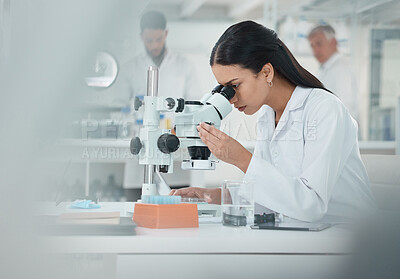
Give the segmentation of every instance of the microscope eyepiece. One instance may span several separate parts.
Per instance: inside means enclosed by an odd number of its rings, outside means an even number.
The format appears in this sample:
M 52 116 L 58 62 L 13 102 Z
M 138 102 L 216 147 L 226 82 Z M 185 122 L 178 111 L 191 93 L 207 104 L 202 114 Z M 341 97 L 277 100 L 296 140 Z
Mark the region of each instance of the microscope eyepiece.
M 233 97 L 235 94 L 236 93 L 234 88 L 231 86 L 226 86 L 221 89 L 220 94 L 224 96 L 228 101 L 233 98 Z
M 219 93 L 225 97 L 228 101 L 233 98 L 233 97 L 235 94 L 235 89 L 231 86 L 224 86 L 220 84 L 219 83 L 211 92 L 212 94 Z
M 214 88 L 211 92 L 212 94 L 216 93 L 220 93 L 222 88 L 225 87 L 223 85 L 219 84 L 215 87 Z

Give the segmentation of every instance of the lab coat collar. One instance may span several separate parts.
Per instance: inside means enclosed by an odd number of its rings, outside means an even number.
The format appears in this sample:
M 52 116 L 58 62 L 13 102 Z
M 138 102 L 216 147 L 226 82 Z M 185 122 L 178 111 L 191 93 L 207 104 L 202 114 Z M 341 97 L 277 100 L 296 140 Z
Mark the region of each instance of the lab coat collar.
M 170 59 L 171 55 L 171 53 L 168 48 L 165 48 L 164 56 L 162 61 L 159 67 L 158 67 L 159 69 L 163 68 L 163 65 L 166 64 L 165 62 Z M 157 66 L 154 62 L 151 56 L 150 56 L 146 51 L 141 54 L 142 58 L 147 59 L 145 60 L 149 61 L 149 64 L 153 66 Z
M 161 63 L 160 68 L 164 66 L 163 65 L 167 64 L 167 61 L 171 59 L 172 55 L 171 56 L 171 52 L 170 50 L 166 48 L 165 51 L 163 61 Z
M 312 88 L 306 88 L 298 86 L 297 85 L 295 89 L 292 94 L 292 95 L 287 104 L 285 108 L 285 111 L 290 111 L 295 110 L 301 108 L 304 104 L 305 101 L 308 97 L 312 90 Z
M 306 88 L 297 86 L 293 92 L 278 123 L 272 136 L 271 141 L 274 141 L 281 131 L 285 130 L 286 125 L 288 124 L 289 116 L 290 112 L 294 111 L 303 107 L 306 100 L 310 94 L 313 89 L 311 88 Z M 263 106 L 259 119 L 263 117 L 263 121 L 271 121 L 271 128 L 274 129 L 275 125 L 275 115 L 274 111 L 271 107 L 267 106 Z
M 263 105 L 257 113 L 258 119 L 263 118 L 266 114 L 271 115 L 269 114 L 273 114 L 273 109 L 267 105 Z
M 291 97 L 288 102 L 275 130 L 272 140 L 276 139 L 275 138 L 280 132 L 281 131 L 285 130 L 285 128 L 288 123 L 289 117 L 289 113 L 298 109 L 302 107 L 312 90 L 312 88 L 306 88 L 298 86 L 297 86 L 293 92 Z
M 286 106 L 283 115 L 282 113 L 282 117 L 286 117 L 287 114 L 286 111 L 292 111 L 301 108 L 308 97 L 312 90 L 312 88 L 306 88 L 298 86 L 297 85 L 291 96 Z M 263 116 L 267 114 L 270 115 L 274 115 L 274 110 L 270 107 L 267 105 L 263 105 L 260 110 L 258 114 L 259 119 L 260 118 L 265 117 Z
M 341 56 L 342 55 L 338 52 L 335 52 L 325 63 L 321 64 L 321 70 L 325 70 L 329 68 L 334 64 L 335 64 L 335 63 Z

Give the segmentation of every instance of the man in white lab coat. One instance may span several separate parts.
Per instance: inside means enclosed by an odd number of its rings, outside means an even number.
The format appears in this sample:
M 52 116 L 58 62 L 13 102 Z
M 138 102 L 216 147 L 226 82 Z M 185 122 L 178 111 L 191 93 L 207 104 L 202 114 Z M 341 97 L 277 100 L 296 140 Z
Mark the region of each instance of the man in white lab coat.
M 141 38 L 145 47 L 145 52 L 135 57 L 122 66 L 121 73 L 121 83 L 125 90 L 130 93 L 132 99 L 136 96 L 147 95 L 147 71 L 150 66 L 157 66 L 159 71 L 158 96 L 167 96 L 189 100 L 199 100 L 204 92 L 200 92 L 199 82 L 192 64 L 183 56 L 175 53 L 166 47 L 166 41 L 168 34 L 166 27 L 166 18 L 162 13 L 154 11 L 149 11 L 142 16 L 140 24 L 141 30 Z M 143 167 L 139 166 L 137 162 L 137 157 L 126 162 L 123 184 L 124 188 L 141 188 L 143 181 Z M 166 116 L 173 121 L 175 115 L 169 114 Z M 172 129 L 172 124 L 165 128 Z M 128 199 L 136 199 L 137 196 Z
M 143 15 L 140 23 L 141 27 L 141 38 L 145 47 L 145 52 L 135 57 L 122 66 L 121 75 L 121 82 L 125 83 L 133 96 L 142 95 L 146 95 L 147 85 L 147 71 L 150 65 L 159 67 L 159 80 L 158 95 L 176 97 L 188 99 L 200 99 L 201 95 L 196 84 L 198 81 L 196 78 L 195 70 L 187 58 L 174 52 L 167 48 L 166 41 L 168 34 L 166 27 L 166 18 L 162 13 L 151 11 Z
M 348 109 L 353 118 L 359 121 L 359 101 L 357 80 L 349 62 L 347 60 L 342 54 L 338 52 L 337 45 L 337 41 L 335 37 L 335 30 L 329 25 L 321 25 L 312 29 L 308 36 L 309 41 L 314 55 L 321 65 L 318 77 L 325 87 L 333 92 L 344 104 Z

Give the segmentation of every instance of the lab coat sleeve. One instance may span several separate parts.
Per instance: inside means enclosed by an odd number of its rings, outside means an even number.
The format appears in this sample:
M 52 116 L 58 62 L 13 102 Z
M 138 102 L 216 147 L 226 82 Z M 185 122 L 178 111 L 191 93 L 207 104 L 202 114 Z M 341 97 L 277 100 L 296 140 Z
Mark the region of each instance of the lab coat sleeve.
M 339 177 L 352 148 L 351 141 L 347 141 L 346 137 L 352 136 L 347 131 L 352 131 L 355 127 L 349 127 L 349 118 L 344 107 L 336 98 L 323 101 L 312 109 L 305 118 L 309 131 L 305 130 L 304 140 L 305 140 L 302 170 L 299 176 L 293 177 L 285 175 L 271 163 L 254 154 L 252 158 L 244 179 L 252 180 L 256 183 L 254 196 L 255 202 L 275 211 L 299 220 L 312 222 L 321 219 L 327 211 L 332 190 Z M 355 138 L 355 133 L 351 132 Z

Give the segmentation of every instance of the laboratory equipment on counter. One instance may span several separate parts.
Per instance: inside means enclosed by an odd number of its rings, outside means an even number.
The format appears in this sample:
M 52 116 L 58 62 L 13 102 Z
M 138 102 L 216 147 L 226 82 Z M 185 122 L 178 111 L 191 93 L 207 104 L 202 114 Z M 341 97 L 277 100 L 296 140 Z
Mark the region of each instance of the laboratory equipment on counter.
M 143 116 L 143 126 L 140 130 L 139 135 L 131 140 L 130 149 L 133 155 L 139 155 L 139 164 L 144 165 L 145 169 L 144 181 L 142 189 L 142 195 L 157 195 L 157 189 L 153 179 L 155 172 L 173 173 L 173 153 L 181 147 L 188 147 L 190 158 L 182 161 L 182 168 L 188 170 L 211 170 L 215 169 L 215 160 L 210 158 L 211 153 L 207 146 L 202 142 L 198 134 L 197 127 L 201 122 L 206 122 L 219 128 L 222 120 L 225 117 L 233 110 L 229 100 L 235 95 L 235 91 L 232 87 L 219 85 L 213 89 L 211 93 L 207 94 L 199 101 L 185 101 L 181 98 L 164 97 L 158 96 L 158 67 L 150 66 L 148 70 L 147 94 L 142 101 L 136 97 L 134 105 L 136 112 L 142 105 L 144 109 Z M 160 112 L 175 112 L 175 127 L 176 135 L 173 134 L 170 129 L 160 129 Z
M 135 204 L 133 219 L 136 224 L 141 227 L 160 229 L 161 228 L 188 228 L 199 227 L 198 210 L 196 204 L 181 203 L 169 204 L 140 203 L 139 203 Z
M 250 226 L 254 224 L 254 187 L 253 183 L 248 181 L 242 180 L 225 180 L 222 185 L 221 194 L 221 200 L 222 222 L 223 225 L 234 226 Z

